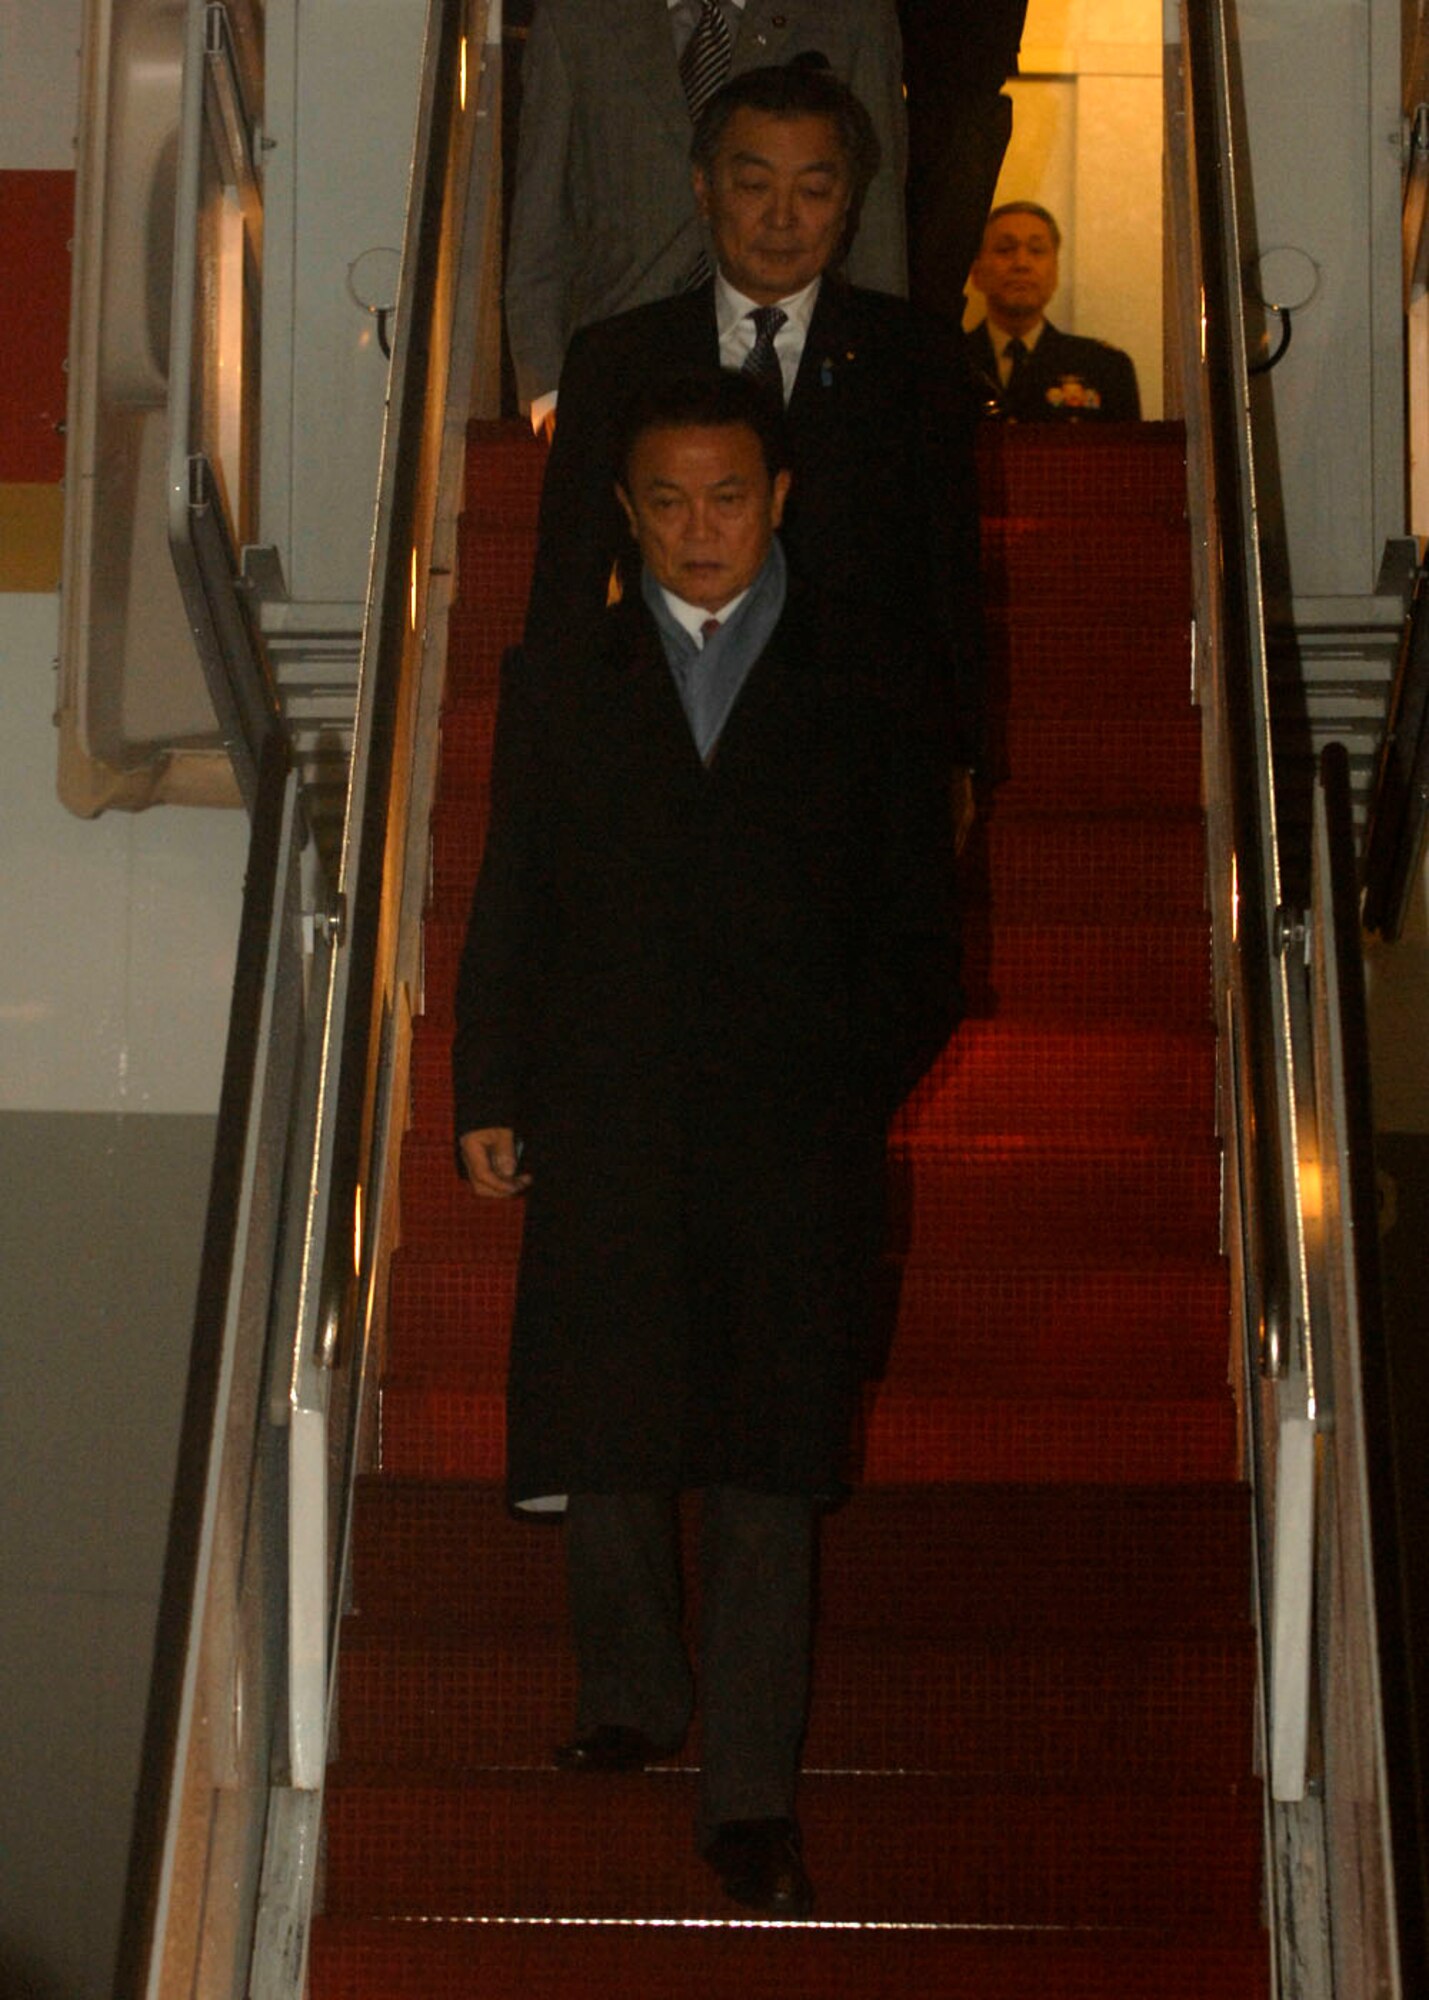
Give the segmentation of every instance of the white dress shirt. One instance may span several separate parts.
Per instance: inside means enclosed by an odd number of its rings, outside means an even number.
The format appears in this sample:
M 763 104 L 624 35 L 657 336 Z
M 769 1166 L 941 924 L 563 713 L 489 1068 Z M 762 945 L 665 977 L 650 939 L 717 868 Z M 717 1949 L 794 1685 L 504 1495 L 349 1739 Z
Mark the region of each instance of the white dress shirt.
M 672 617 L 689 635 L 702 650 L 705 643 L 704 625 L 713 616 L 722 626 L 749 594 L 748 588 L 733 598 L 716 613 L 688 602 L 661 585 L 661 595 Z
M 715 303 L 721 367 L 738 372 L 755 344 L 756 332 L 751 315 L 757 308 L 756 302 L 737 292 L 720 270 L 715 276 Z M 821 277 L 816 277 L 797 293 L 776 302 L 788 317 L 775 337 L 774 348 L 781 367 L 786 405 L 791 396 L 821 284 Z

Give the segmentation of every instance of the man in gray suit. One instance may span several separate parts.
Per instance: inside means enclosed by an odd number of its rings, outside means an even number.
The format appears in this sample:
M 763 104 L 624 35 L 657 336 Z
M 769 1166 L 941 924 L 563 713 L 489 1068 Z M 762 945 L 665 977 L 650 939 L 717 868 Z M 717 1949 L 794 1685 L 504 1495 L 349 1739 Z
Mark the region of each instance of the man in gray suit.
M 553 407 L 567 342 L 576 329 L 699 283 L 709 269 L 689 171 L 692 114 L 724 76 L 788 62 L 814 52 L 855 91 L 872 116 L 881 154 L 848 261 L 848 275 L 857 284 L 883 292 L 907 292 L 903 187 L 907 155 L 901 43 L 893 0 L 537 0 L 523 65 L 523 97 L 505 291 L 507 324 L 521 404 L 538 428 Z

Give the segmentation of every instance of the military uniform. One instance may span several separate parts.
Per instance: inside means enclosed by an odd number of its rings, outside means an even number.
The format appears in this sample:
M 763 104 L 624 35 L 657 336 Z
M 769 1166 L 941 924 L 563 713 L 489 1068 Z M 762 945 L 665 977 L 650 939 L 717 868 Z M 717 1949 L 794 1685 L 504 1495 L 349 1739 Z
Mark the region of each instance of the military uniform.
M 1036 343 L 1007 386 L 1000 383 L 995 351 L 984 320 L 966 336 L 972 371 L 987 395 L 987 413 L 1019 422 L 1072 421 L 1137 421 L 1140 417 L 1139 394 L 1133 362 L 1125 352 L 1097 339 L 1067 334 L 1044 320 Z

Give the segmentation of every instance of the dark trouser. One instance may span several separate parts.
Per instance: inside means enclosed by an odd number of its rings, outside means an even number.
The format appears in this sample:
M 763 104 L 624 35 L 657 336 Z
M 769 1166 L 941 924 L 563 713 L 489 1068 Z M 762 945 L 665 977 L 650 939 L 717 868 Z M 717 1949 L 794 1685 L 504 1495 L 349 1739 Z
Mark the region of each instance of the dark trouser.
M 1002 92 L 1006 79 L 1015 74 L 1028 0 L 979 0 L 976 6 L 954 0 L 897 0 L 903 36 L 909 135 L 908 200 L 910 295 L 916 303 L 960 323 L 969 268 L 978 250 L 1011 130 L 1012 104 Z
M 702 1775 L 697 1833 L 703 1843 L 722 1821 L 791 1815 L 807 1704 L 812 1606 L 814 1502 L 806 1497 L 759 1494 L 732 1487 L 711 1487 L 702 1493 L 700 1662 Z M 570 1495 L 566 1523 L 569 1592 L 579 1673 L 578 1732 L 609 1723 L 636 1729 L 660 1745 L 678 1745 L 689 1725 L 694 1705 L 693 1677 L 682 1638 L 678 1524 L 675 1504 L 667 1495 Z
M 908 198 L 910 297 L 919 305 L 961 324 L 969 270 L 978 252 L 1012 127 L 1012 101 L 1005 93 L 986 99 L 959 100 L 954 107 L 939 107 L 946 122 L 912 138 Z

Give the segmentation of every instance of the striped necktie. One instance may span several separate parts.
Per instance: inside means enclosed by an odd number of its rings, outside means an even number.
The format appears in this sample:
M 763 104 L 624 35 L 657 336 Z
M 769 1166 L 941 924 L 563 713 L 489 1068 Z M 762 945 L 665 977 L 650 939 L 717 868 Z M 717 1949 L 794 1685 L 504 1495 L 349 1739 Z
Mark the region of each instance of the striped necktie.
M 789 315 L 779 306 L 763 306 L 754 309 L 746 316 L 754 322 L 755 340 L 750 352 L 745 358 L 740 372 L 783 399 L 783 376 L 780 361 L 775 349 L 775 338 L 787 321 Z
M 679 71 L 692 122 L 697 122 L 706 104 L 728 75 L 732 58 L 732 37 L 720 0 L 702 0 L 699 19 L 681 55 Z

